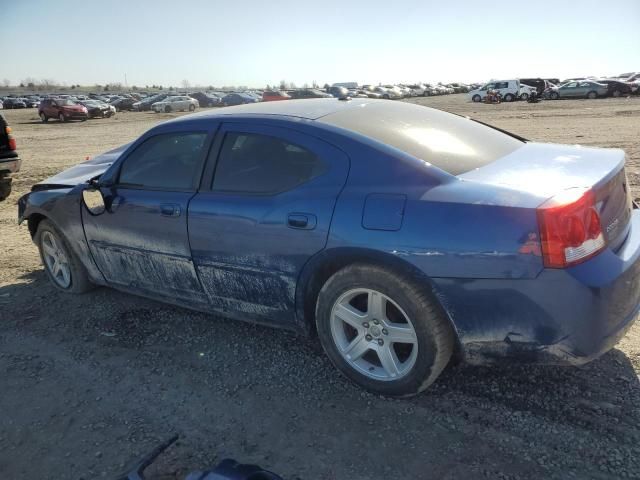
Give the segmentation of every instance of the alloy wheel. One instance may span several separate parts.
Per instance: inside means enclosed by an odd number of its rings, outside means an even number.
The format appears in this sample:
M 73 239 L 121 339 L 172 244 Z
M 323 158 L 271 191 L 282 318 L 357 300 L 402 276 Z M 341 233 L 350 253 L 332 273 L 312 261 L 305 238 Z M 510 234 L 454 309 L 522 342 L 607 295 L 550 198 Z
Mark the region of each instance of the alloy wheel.
M 42 253 L 45 265 L 51 276 L 58 285 L 63 288 L 68 288 L 71 284 L 71 273 L 67 256 L 61 245 L 61 241 L 54 236 L 51 232 L 45 231 L 42 235 L 41 243 L 42 249 Z
M 408 316 L 392 299 L 378 291 L 363 288 L 348 291 L 338 298 L 331 311 L 331 332 L 333 340 L 340 354 L 349 365 L 360 373 L 372 379 L 383 381 L 397 380 L 408 374 L 415 364 L 418 352 L 418 338 L 412 323 Z

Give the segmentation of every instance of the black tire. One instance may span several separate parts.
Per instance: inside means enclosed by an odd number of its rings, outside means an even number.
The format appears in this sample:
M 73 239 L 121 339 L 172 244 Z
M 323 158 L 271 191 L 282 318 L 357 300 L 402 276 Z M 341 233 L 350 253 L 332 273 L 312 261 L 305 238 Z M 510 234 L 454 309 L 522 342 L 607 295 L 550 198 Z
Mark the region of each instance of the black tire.
M 477 103 L 481 102 L 482 98 L 479 94 L 475 94 L 472 98 L 472 101 L 476 103 Z
M 192 104 L 190 104 L 189 107 L 189 111 L 193 112 L 195 110 L 195 106 Z
M 520 99 L 523 101 L 527 101 L 529 97 L 529 95 L 530 94 L 524 93 L 520 95 Z
M 9 177 L 0 176 L 0 201 L 2 201 L 9 197 L 10 194 L 12 189 L 12 179 L 13 178 Z
M 505 95 L 503 99 L 507 102 L 511 102 L 514 101 L 515 98 L 513 94 L 509 93 Z
M 59 121 L 62 122 L 66 122 L 67 120 L 63 114 L 61 112 L 58 117 Z
M 383 98 L 387 100 L 390 100 L 390 96 L 388 94 L 384 94 Z
M 77 294 L 84 293 L 94 288 L 94 286 L 90 281 L 86 269 L 74 254 L 65 238 L 49 220 L 44 219 L 39 224 L 34 240 L 39 250 L 41 260 L 48 278 L 55 287 L 60 290 L 69 293 Z M 46 265 L 45 260 L 43 255 L 42 238 L 43 233 L 48 231 L 53 234 L 57 241 L 60 241 L 59 245 L 63 250 L 68 261 L 71 277 L 71 282 L 69 286 L 65 288 L 61 287 L 55 280 Z
M 337 369 L 354 383 L 373 393 L 391 396 L 410 396 L 419 393 L 432 384 L 450 361 L 454 348 L 455 334 L 439 304 L 425 285 L 419 286 L 391 270 L 369 264 L 354 264 L 335 273 L 325 284 L 319 294 L 316 307 L 316 323 L 319 339 L 327 355 Z M 346 292 L 358 288 L 363 288 L 375 290 L 389 297 L 403 309 L 411 320 L 418 340 L 418 349 L 417 358 L 412 368 L 403 376 L 396 380 L 377 380 L 366 376 L 355 369 L 343 358 L 336 345 L 331 332 L 331 312 L 336 301 Z
M 587 93 L 587 98 L 590 99 L 596 99 L 597 97 L 597 92 L 593 91 L 591 91 Z
M 550 94 L 550 98 L 553 100 L 558 100 L 559 98 L 559 94 L 556 92 L 551 92 Z
M 622 96 L 622 92 L 621 91 L 616 89 L 612 92 L 612 96 L 617 98 L 618 97 Z
M 172 110 L 173 109 L 169 106 L 166 106 L 165 109 L 165 113 L 170 113 Z
M 48 122 L 48 118 L 49 119 L 44 112 L 41 112 L 40 114 L 40 118 L 42 122 L 43 123 L 44 123 Z

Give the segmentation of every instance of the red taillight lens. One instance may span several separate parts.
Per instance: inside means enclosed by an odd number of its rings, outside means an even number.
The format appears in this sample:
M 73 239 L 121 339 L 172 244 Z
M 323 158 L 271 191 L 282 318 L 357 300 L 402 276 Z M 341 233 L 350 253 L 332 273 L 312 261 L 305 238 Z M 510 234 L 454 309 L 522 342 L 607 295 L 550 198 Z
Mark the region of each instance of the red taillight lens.
M 592 190 L 578 189 L 570 189 L 550 199 L 537 209 L 537 213 L 540 235 L 541 246 L 544 265 L 549 268 L 564 268 L 584 261 L 600 252 L 605 246 L 605 242 L 598 213 L 595 207 L 595 195 Z
M 10 150 L 16 150 L 17 146 L 15 138 L 9 138 L 9 140 L 8 145 Z

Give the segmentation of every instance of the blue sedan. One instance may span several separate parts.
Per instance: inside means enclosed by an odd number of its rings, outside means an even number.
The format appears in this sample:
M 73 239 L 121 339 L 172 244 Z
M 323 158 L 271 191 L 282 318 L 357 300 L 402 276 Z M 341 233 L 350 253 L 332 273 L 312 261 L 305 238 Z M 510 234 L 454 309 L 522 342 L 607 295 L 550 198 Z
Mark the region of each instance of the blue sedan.
M 26 220 L 51 283 L 65 292 L 80 293 L 101 285 L 193 309 L 294 330 L 319 340 L 331 361 L 345 376 L 370 391 L 387 395 L 412 395 L 428 387 L 452 359 L 476 363 L 501 361 L 583 364 L 611 349 L 636 319 L 640 294 L 640 216 L 630 197 L 622 150 L 539 144 L 461 116 L 406 103 L 364 99 L 319 99 L 258 103 L 189 115 L 158 125 L 133 142 L 63 172 L 39 184 L 19 200 L 19 222 Z

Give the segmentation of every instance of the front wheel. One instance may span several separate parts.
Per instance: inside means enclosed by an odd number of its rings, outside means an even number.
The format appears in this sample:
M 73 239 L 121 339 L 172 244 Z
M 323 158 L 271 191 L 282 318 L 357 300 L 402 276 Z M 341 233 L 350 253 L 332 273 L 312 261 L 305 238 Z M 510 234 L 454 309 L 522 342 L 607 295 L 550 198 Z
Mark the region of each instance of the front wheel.
M 479 103 L 482 99 L 480 95 L 476 94 L 472 97 L 472 101 L 476 103 Z
M 195 106 L 192 104 L 190 104 L 189 107 L 189 111 L 193 112 L 195 110 Z
M 588 99 L 596 99 L 597 97 L 597 93 L 594 91 L 592 91 L 588 93 L 587 96 Z
M 73 293 L 83 293 L 91 289 L 93 286 L 90 282 L 86 270 L 80 261 L 76 258 L 63 237 L 49 220 L 42 220 L 39 225 L 35 237 L 35 242 L 39 249 L 41 259 L 48 277 L 55 287 L 66 292 Z
M 58 117 L 59 121 L 61 122 L 65 122 L 66 120 L 66 119 L 63 113 L 60 113 Z
M 530 96 L 526 93 L 524 93 L 520 95 L 520 99 L 524 101 L 527 101 L 529 97 Z
M 165 113 L 170 113 L 172 110 L 170 106 L 166 106 L 165 109 Z
M 324 286 L 319 295 L 316 310 L 316 321 L 319 339 L 325 351 L 334 365 L 347 377 L 355 383 L 373 393 L 392 396 L 408 396 L 416 394 L 427 388 L 434 381 L 449 362 L 454 348 L 454 333 L 440 307 L 431 294 L 427 285 L 419 286 L 393 271 L 372 265 L 359 264 L 347 267 L 333 275 Z
M 504 96 L 504 101 L 508 102 L 512 102 L 515 98 L 512 94 L 509 93 Z
M 620 97 L 622 94 L 623 93 L 619 90 L 615 90 L 612 92 L 612 96 L 618 98 L 616 97 Z
M 555 100 L 559 99 L 559 94 L 557 92 L 553 92 L 550 94 L 550 98 L 553 100 Z
M 39 115 L 42 122 L 42 123 L 46 123 L 48 120 L 48 118 L 44 112 L 41 112 L 40 115 Z

